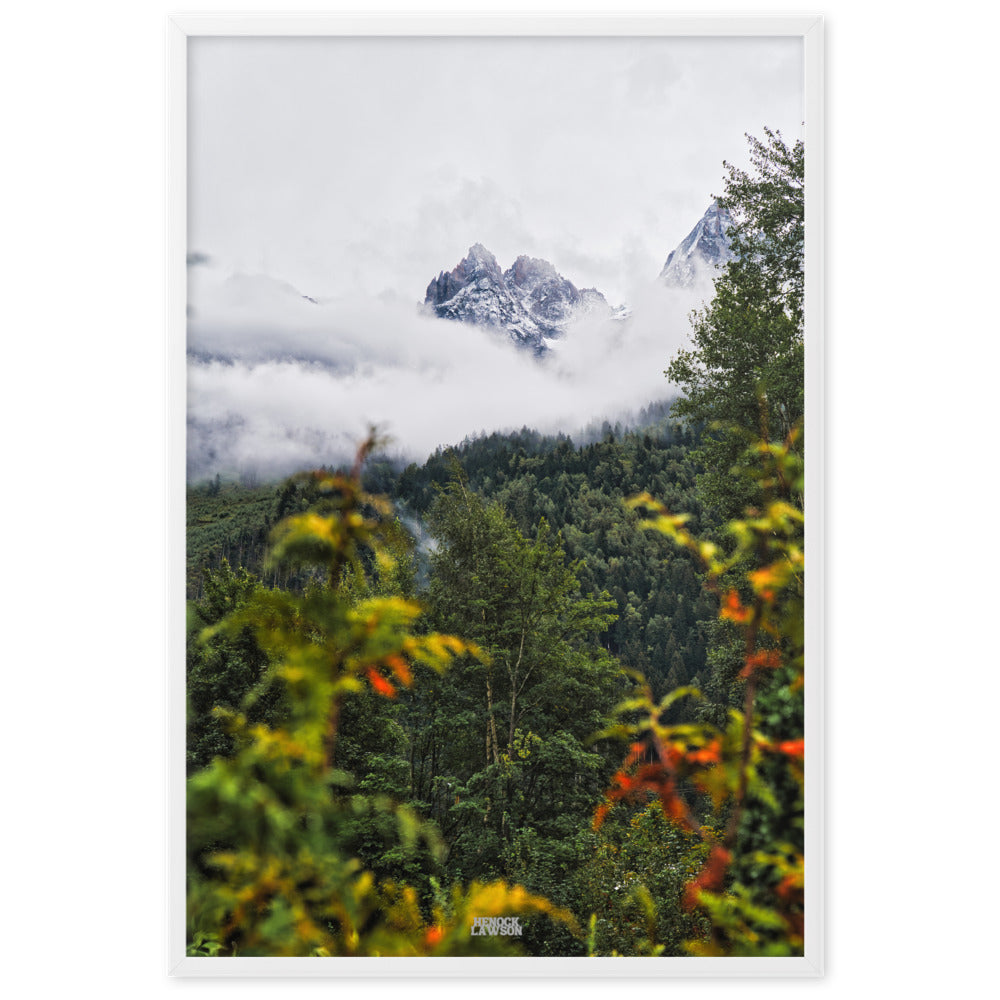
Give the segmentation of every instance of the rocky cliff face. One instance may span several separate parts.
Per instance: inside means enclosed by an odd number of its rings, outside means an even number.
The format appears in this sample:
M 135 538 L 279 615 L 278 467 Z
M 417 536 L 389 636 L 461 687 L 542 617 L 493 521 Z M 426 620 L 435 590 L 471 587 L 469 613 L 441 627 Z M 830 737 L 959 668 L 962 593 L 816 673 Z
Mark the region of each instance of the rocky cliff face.
M 700 281 L 713 279 L 717 273 L 733 256 L 727 234 L 732 222 L 729 212 L 714 201 L 702 218 L 688 235 L 668 256 L 658 279 L 670 287 L 688 288 Z
M 597 289 L 579 289 L 559 274 L 548 261 L 521 254 L 506 271 L 502 271 L 493 254 L 479 243 L 470 248 L 468 255 L 450 272 L 442 272 L 426 287 L 425 306 L 441 317 L 505 331 L 515 343 L 539 353 L 546 351 L 546 341 L 560 337 L 570 322 L 583 315 L 594 312 L 611 317 L 615 312 Z

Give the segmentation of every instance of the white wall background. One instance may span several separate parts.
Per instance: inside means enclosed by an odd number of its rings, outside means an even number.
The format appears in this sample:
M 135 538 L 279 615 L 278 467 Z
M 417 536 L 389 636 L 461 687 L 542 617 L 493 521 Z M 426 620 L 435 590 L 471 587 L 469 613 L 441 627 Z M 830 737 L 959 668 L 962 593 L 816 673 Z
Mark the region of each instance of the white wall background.
M 827 464 L 828 974 L 822 982 L 670 984 L 671 996 L 910 995 L 919 987 L 960 996 L 986 995 L 996 926 L 996 840 L 991 793 L 998 769 L 992 550 L 993 387 L 997 357 L 994 285 L 997 233 L 994 166 L 996 13 L 971 2 L 903 7 L 831 0 L 818 11 L 827 15 Z M 6 11 L 2 73 L 2 363 L 4 600 L 0 639 L 5 716 L 3 969 L 13 995 L 103 996 L 330 995 L 331 983 L 180 983 L 165 979 L 164 807 L 164 195 L 165 5 L 56 2 Z M 522 984 L 406 985 L 409 996 L 507 997 Z M 186 3 L 184 11 L 268 11 L 261 3 Z M 634 13 L 688 12 L 686 5 L 632 2 Z M 597 996 L 624 986 L 581 981 L 573 995 Z M 552 11 L 602 12 L 595 3 L 549 4 Z M 729 2 L 724 13 L 758 13 L 754 4 Z M 802 6 L 774 2 L 765 11 L 800 13 Z M 295 9 L 331 12 L 336 6 L 300 2 Z M 438 2 L 435 11 L 462 11 L 468 4 Z M 55 919 L 53 901 L 72 904 Z

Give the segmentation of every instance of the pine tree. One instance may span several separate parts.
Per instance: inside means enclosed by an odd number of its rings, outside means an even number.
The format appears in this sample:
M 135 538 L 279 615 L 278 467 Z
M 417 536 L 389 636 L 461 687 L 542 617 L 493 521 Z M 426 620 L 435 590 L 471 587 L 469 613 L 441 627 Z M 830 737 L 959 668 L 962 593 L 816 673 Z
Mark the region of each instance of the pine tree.
M 714 297 L 706 308 L 693 314 L 691 347 L 678 352 L 664 374 L 684 392 L 672 411 L 692 426 L 705 428 L 699 453 L 706 470 L 699 480 L 699 492 L 720 523 L 737 515 L 760 498 L 751 476 L 734 477 L 732 470 L 751 443 L 760 439 L 783 442 L 804 414 L 804 147 L 801 140 L 788 147 L 779 132 L 765 131 L 765 141 L 748 136 L 754 172 L 750 174 L 726 163 L 727 176 L 719 203 L 730 211 L 734 222 L 728 233 L 735 256 L 716 280 Z

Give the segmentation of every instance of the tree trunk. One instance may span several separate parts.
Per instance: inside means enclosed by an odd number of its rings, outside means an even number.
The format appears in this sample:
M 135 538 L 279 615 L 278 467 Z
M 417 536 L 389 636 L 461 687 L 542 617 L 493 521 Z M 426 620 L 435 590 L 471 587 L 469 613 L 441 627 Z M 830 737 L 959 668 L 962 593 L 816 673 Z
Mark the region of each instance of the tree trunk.
M 498 739 L 497 735 L 495 718 L 493 712 L 492 686 L 491 683 L 491 671 L 487 668 L 486 677 L 487 705 L 488 715 L 487 750 L 487 764 L 489 761 L 489 748 L 490 736 L 492 736 L 493 753 L 494 763 L 499 763 Z
M 517 660 L 510 672 L 511 686 L 511 695 L 509 729 L 509 748 L 513 748 L 516 716 L 515 712 L 518 689 L 517 682 L 519 678 L 521 665 L 523 658 L 526 635 L 526 631 L 522 630 Z

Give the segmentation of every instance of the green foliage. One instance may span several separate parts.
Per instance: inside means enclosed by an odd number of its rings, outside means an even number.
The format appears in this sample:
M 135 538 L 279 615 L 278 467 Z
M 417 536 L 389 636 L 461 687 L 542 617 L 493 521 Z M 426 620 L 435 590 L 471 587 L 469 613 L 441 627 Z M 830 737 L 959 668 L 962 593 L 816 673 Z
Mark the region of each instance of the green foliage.
M 672 825 L 701 839 L 706 852 L 699 873 L 688 881 L 682 902 L 707 920 L 710 932 L 689 939 L 688 952 L 706 955 L 801 955 L 803 944 L 803 777 L 804 593 L 802 436 L 804 347 L 803 326 L 804 147 L 800 141 L 789 149 L 779 134 L 766 130 L 763 142 L 749 136 L 753 174 L 729 166 L 722 203 L 735 218 L 730 234 L 735 257 L 716 281 L 712 303 L 692 316 L 692 346 L 676 355 L 665 374 L 684 391 L 673 412 L 703 432 L 695 458 L 704 466 L 696 488 L 708 533 L 700 533 L 689 515 L 674 515 L 645 490 L 629 503 L 648 518 L 645 523 L 699 560 L 709 589 L 719 597 L 719 618 L 707 630 L 706 693 L 688 722 L 670 714 L 680 690 L 658 701 L 648 684 L 620 707 L 623 720 L 610 731 L 633 738 L 633 745 L 594 820 L 600 829 L 613 803 L 656 801 Z M 656 954 L 649 936 L 644 947 Z
M 571 917 L 544 899 L 506 883 L 459 885 L 422 906 L 416 888 L 397 881 L 378 880 L 349 849 L 360 816 L 387 819 L 400 859 L 422 851 L 439 861 L 442 844 L 435 828 L 387 796 L 355 791 L 352 776 L 333 766 L 344 698 L 369 689 L 389 699 L 411 682 L 415 668 L 441 671 L 457 657 L 484 658 L 476 645 L 446 634 L 415 632 L 420 607 L 405 598 L 367 594 L 366 560 L 388 572 L 393 562 L 387 544 L 395 530 L 385 505 L 361 492 L 357 477 L 316 475 L 319 501 L 312 510 L 289 518 L 275 530 L 274 561 L 312 569 L 316 582 L 302 594 L 246 586 L 241 601 L 203 636 L 240 637 L 249 629 L 270 664 L 262 680 L 246 695 L 241 712 L 220 710 L 236 746 L 231 756 L 216 758 L 188 780 L 189 950 L 196 955 L 395 955 L 485 953 L 505 950 L 504 939 L 469 937 L 474 916 L 545 914 L 573 925 Z M 281 690 L 286 711 L 280 724 L 252 723 L 247 712 L 274 686 Z
M 621 696 L 624 682 L 609 652 L 648 669 L 659 694 L 668 682 L 687 683 L 705 668 L 706 632 L 718 604 L 702 592 L 694 556 L 634 530 L 639 518 L 622 503 L 624 492 L 652 488 L 675 504 L 695 506 L 694 469 L 686 459 L 690 441 L 664 421 L 639 432 L 610 431 L 586 446 L 525 432 L 470 441 L 456 451 L 473 515 L 459 504 L 453 462 L 443 454 L 404 473 L 396 490 L 408 525 L 440 482 L 453 506 L 453 544 L 434 539 L 440 558 L 415 564 L 396 526 L 384 533 L 395 560 L 381 566 L 363 544 L 358 551 L 363 587 L 355 571 L 341 571 L 338 592 L 350 605 L 373 596 L 412 595 L 417 578 L 432 586 L 436 627 L 468 636 L 494 652 L 491 713 L 488 709 L 485 664 L 469 656 L 455 659 L 443 675 L 414 663 L 412 688 L 394 682 L 396 698 L 384 698 L 367 688 L 341 700 L 335 766 L 355 776 L 353 785 L 336 788 L 337 796 L 383 796 L 405 804 L 440 830 L 439 855 L 423 841 L 404 851 L 392 812 L 368 809 L 344 813 L 336 824 L 339 852 L 358 861 L 377 881 L 412 885 L 425 912 L 433 879 L 446 884 L 499 878 L 519 883 L 587 921 L 599 872 L 589 868 L 598 836 L 590 830 L 590 819 L 614 768 L 613 752 L 607 743 L 588 744 L 590 734 L 607 726 L 607 711 Z M 510 677 L 503 653 L 519 634 L 515 610 L 530 617 L 530 577 L 542 579 L 534 597 L 552 597 L 551 610 L 533 624 L 524 655 L 538 660 L 523 691 L 515 697 L 515 744 L 528 740 L 529 754 L 510 754 Z M 269 490 L 271 516 L 302 516 L 321 500 L 320 477 L 299 476 Z M 520 944 L 532 955 L 585 954 L 585 945 L 563 925 L 530 920 Z M 271 584 L 285 581 L 300 596 L 327 583 L 328 573 L 316 567 L 279 565 L 256 558 L 254 574 Z M 205 671 L 215 682 L 216 702 L 236 709 L 251 680 L 232 692 L 223 656 Z M 682 935 L 664 929 L 684 919 L 674 893 L 670 900 L 658 899 L 667 954 L 677 952 Z M 216 752 L 232 753 L 232 739 L 206 706 L 201 720 L 227 743 L 208 747 L 202 765 Z M 601 949 L 630 953 L 624 934 L 611 943 L 603 929 L 615 914 L 602 918 Z M 235 643 L 238 634 L 222 630 L 195 651 Z M 273 683 L 255 694 L 254 712 L 283 686 Z M 489 718 L 496 722 L 498 759 L 485 743 Z M 476 531 L 479 539 L 465 545 L 460 538 Z M 218 502 L 235 492 L 224 484 Z M 252 629 L 243 635 L 259 649 Z M 585 625 L 596 609 L 602 620 Z M 670 710 L 683 715 L 687 701 Z
M 583 745 L 589 733 L 602 726 L 622 687 L 619 667 L 597 640 L 614 616 L 610 600 L 582 596 L 574 566 L 568 563 L 559 539 L 543 520 L 528 540 L 499 505 L 485 502 L 459 479 L 442 491 L 429 516 L 438 546 L 432 558 L 429 595 L 433 625 L 471 637 L 485 655 L 479 660 L 464 658 L 442 677 L 428 677 L 404 696 L 405 721 L 411 741 L 412 802 L 439 823 L 445 839 L 449 869 L 459 878 L 500 878 L 514 880 L 564 906 L 572 905 L 567 890 L 572 871 L 582 863 L 578 835 L 584 831 L 610 770 L 607 758 Z M 525 943 L 532 954 L 564 954 L 583 949 L 569 934 L 534 925 L 526 929 Z
M 706 955 L 791 955 L 803 953 L 803 743 L 802 730 L 788 732 L 789 707 L 796 706 L 800 727 L 804 666 L 804 561 L 802 512 L 788 498 L 801 495 L 803 484 L 802 461 L 794 449 L 794 432 L 783 446 L 758 443 L 758 483 L 764 502 L 762 511 L 752 511 L 729 525 L 735 549 L 727 556 L 712 542 L 699 540 L 686 529 L 686 515 L 673 515 L 646 494 L 635 498 L 631 504 L 647 513 L 646 525 L 700 556 L 706 566 L 708 585 L 721 588 L 736 568 L 745 576 L 747 600 L 733 587 L 722 592 L 720 617 L 737 625 L 744 638 L 743 667 L 738 676 L 744 687 L 743 711 L 731 710 L 726 724 L 666 724 L 662 716 L 674 698 L 697 693 L 681 690 L 656 703 L 648 687 L 618 707 L 625 720 L 612 730 L 635 740 L 594 821 L 599 828 L 614 803 L 658 800 L 665 817 L 686 833 L 699 835 L 709 850 L 704 865 L 685 890 L 685 905 L 702 909 L 711 923 L 709 937 L 693 939 L 686 944 L 691 953 Z M 717 819 L 708 826 L 699 818 L 693 791 L 709 799 Z M 760 688 L 768 691 L 769 699 L 757 701 Z M 637 711 L 641 713 L 637 722 L 626 721 Z
M 591 640 L 605 630 L 615 617 L 608 595 L 584 599 L 573 567 L 567 564 L 562 545 L 543 518 L 532 541 L 525 538 L 498 504 L 484 504 L 461 483 L 455 483 L 441 495 L 429 518 L 440 546 L 434 558 L 430 600 L 439 627 L 461 630 L 488 650 L 491 662 L 485 669 L 497 692 L 497 703 L 506 702 L 501 733 L 491 757 L 512 744 L 516 727 L 534 724 L 541 704 L 559 710 L 557 702 L 564 701 L 565 727 L 584 734 L 590 719 L 580 717 L 592 679 L 589 660 L 599 659 L 599 669 L 612 674 L 616 668 Z
M 189 487 L 187 494 L 186 540 L 187 544 L 187 597 L 192 600 L 204 597 L 204 571 L 219 569 L 224 561 L 233 566 L 248 569 L 259 577 L 267 545 L 268 534 L 274 522 L 275 492 L 273 487 L 248 488 L 234 483 L 223 483 L 217 479 L 206 485 Z
M 705 468 L 699 484 L 703 502 L 723 521 L 739 516 L 746 506 L 757 503 L 758 497 L 745 452 L 757 439 L 784 441 L 804 414 L 804 332 L 803 321 L 804 261 L 804 147 L 801 140 L 789 148 L 778 132 L 765 131 L 765 142 L 748 136 L 754 170 L 752 175 L 728 165 L 724 193 L 718 200 L 734 216 L 729 235 L 735 256 L 716 280 L 712 303 L 692 316 L 692 347 L 679 351 L 664 374 L 684 392 L 673 408 L 675 415 L 710 431 L 702 439 L 700 456 Z
M 411 466 L 401 475 L 397 489 L 400 500 L 418 514 L 430 508 L 436 488 L 448 486 L 457 462 L 471 492 L 502 507 L 521 533 L 531 537 L 542 519 L 558 537 L 585 595 L 598 596 L 605 592 L 614 600 L 617 619 L 609 624 L 600 641 L 613 655 L 644 672 L 659 693 L 705 675 L 709 627 L 718 607 L 701 586 L 697 562 L 686 553 L 635 532 L 636 516 L 623 505 L 624 497 L 642 491 L 653 493 L 675 508 L 697 512 L 700 504 L 694 491 L 696 469 L 689 460 L 690 439 L 667 422 L 638 431 L 608 436 L 580 447 L 563 437 L 549 438 L 523 431 L 513 435 L 492 435 L 463 443 L 457 450 L 433 455 L 423 467 Z
M 405 523 L 419 538 L 425 550 L 411 564 L 397 551 L 397 567 L 411 575 L 398 583 L 394 592 L 411 595 L 429 584 L 425 517 L 438 489 L 452 481 L 454 460 L 460 464 L 470 491 L 502 506 L 522 534 L 531 537 L 542 518 L 561 539 L 568 561 L 574 565 L 582 594 L 597 596 L 606 591 L 615 602 L 617 616 L 599 640 L 611 654 L 643 671 L 658 693 L 705 677 L 710 626 L 717 610 L 713 598 L 702 590 L 697 564 L 687 553 L 650 539 L 643 541 L 633 529 L 636 517 L 621 504 L 624 497 L 645 490 L 676 509 L 691 511 L 698 526 L 700 503 L 694 489 L 697 468 L 690 460 L 691 436 L 669 421 L 669 404 L 658 404 L 642 415 L 640 430 L 630 431 L 606 427 L 597 439 L 579 446 L 563 436 L 546 437 L 527 430 L 507 435 L 495 434 L 467 441 L 452 451 L 434 453 L 423 466 L 412 465 L 394 474 L 385 462 L 365 472 L 365 481 L 389 490 Z M 202 566 L 216 568 L 225 556 L 249 570 L 265 585 L 299 590 L 308 584 L 308 573 L 285 566 L 264 566 L 264 548 L 270 525 L 286 515 L 305 512 L 317 499 L 315 482 L 300 476 L 277 486 L 252 490 L 225 483 L 214 499 L 201 486 L 189 489 L 189 597 L 202 597 Z M 248 545 L 250 534 L 259 541 Z
M 587 947 L 588 955 L 684 955 L 684 941 L 705 934 L 704 919 L 697 913 L 688 912 L 681 906 L 685 884 L 699 873 L 708 850 L 701 839 L 668 822 L 658 805 L 621 806 L 590 834 L 586 859 L 574 875 L 574 895 L 578 895 L 581 911 L 592 913 L 591 934 Z
M 257 642 L 250 626 L 224 634 L 216 634 L 202 643 L 197 639 L 206 629 L 219 623 L 252 600 L 259 587 L 258 580 L 244 569 L 234 571 L 224 559 L 218 570 L 205 570 L 202 583 L 203 597 L 189 606 L 187 629 L 187 766 L 189 771 L 205 766 L 216 756 L 229 756 L 233 749 L 233 742 L 221 720 L 214 712 L 215 707 L 236 710 L 249 692 L 257 687 L 267 670 L 268 658 Z M 281 711 L 280 691 L 272 689 L 262 693 L 248 709 L 248 717 L 251 722 L 273 723 Z

